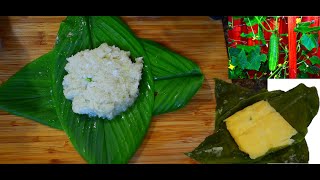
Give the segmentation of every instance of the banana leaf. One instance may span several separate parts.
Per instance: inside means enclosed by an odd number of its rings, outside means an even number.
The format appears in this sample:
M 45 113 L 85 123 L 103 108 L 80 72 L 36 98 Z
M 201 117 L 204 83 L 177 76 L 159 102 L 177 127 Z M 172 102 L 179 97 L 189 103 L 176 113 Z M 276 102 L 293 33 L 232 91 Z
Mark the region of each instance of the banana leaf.
M 126 28 L 126 25 L 117 21 L 117 17 L 68 17 L 61 25 L 60 31 L 65 31 L 69 32 L 70 36 L 60 37 L 55 49 L 58 55 L 55 68 L 54 79 L 54 85 L 55 101 L 60 103 L 57 107 L 57 114 L 63 128 L 75 148 L 88 163 L 127 163 L 140 145 L 147 131 L 151 121 L 154 98 L 154 88 L 149 59 L 146 55 L 143 47 L 133 33 Z M 114 45 L 124 50 L 130 50 L 132 58 L 136 58 L 140 56 L 144 56 L 144 62 L 142 74 L 142 78 L 139 85 L 139 95 L 132 106 L 122 113 L 117 116 L 110 121 L 100 118 L 77 114 L 72 111 L 72 103 L 64 97 L 62 84 L 63 78 L 66 74 L 64 68 L 67 62 L 66 58 L 82 50 L 87 49 L 95 48 L 104 42 Z
M 48 126 L 62 130 L 61 124 L 57 116 L 55 105 L 53 101 L 52 92 L 52 76 L 54 61 L 56 56 L 54 52 L 50 51 L 50 52 L 40 57 L 28 64 L 10 78 L 0 86 L 0 109 L 11 113 L 20 116 L 33 120 Z
M 203 82 L 204 78 L 199 67 L 196 64 L 185 57 L 173 52 L 157 43 L 149 40 L 142 40 L 143 44 L 146 51 L 151 62 L 152 73 L 154 78 L 155 84 L 155 103 L 153 113 L 155 115 L 161 114 L 173 111 L 181 108 L 185 106 L 191 99 L 199 89 Z
M 186 153 L 186 155 L 199 162 L 205 164 L 226 164 L 263 163 L 307 163 L 309 160 L 309 153 L 307 144 L 305 139 L 300 142 L 266 155 L 261 158 L 256 159 L 252 159 L 245 153 L 239 150 L 239 148 L 226 128 L 222 128 L 215 133 L 207 137 L 199 146 L 195 148 L 192 152 Z
M 0 87 L 0 108 L 14 114 L 35 120 L 41 123 L 61 130 L 62 128 L 59 118 L 63 124 L 64 128 L 75 147 L 84 158 L 90 163 L 125 163 L 133 154 L 141 142 L 150 122 L 150 115 L 148 113 L 152 112 L 148 104 L 152 104 L 154 92 L 152 93 L 150 88 L 152 84 L 150 78 L 157 79 L 150 75 L 150 68 L 144 68 L 143 76 L 150 81 L 145 86 L 146 93 L 141 93 L 139 97 L 141 100 L 130 109 L 133 113 L 122 114 L 111 122 L 107 122 L 98 118 L 90 118 L 85 115 L 75 115 L 71 110 L 71 103 L 62 96 L 62 88 L 61 82 L 65 73 L 64 69 L 66 57 L 84 49 L 97 47 L 103 42 L 113 45 L 114 44 L 125 50 L 130 50 L 133 55 L 140 56 L 144 54 L 144 60 L 150 57 L 158 57 L 157 62 L 148 66 L 148 60 L 145 65 L 156 71 L 159 66 L 165 67 L 168 64 L 173 63 L 177 67 L 171 67 L 170 73 L 162 73 L 159 79 L 154 82 L 156 89 L 158 88 L 159 97 L 166 98 L 167 107 L 157 110 L 157 114 L 168 112 L 182 107 L 187 103 L 200 87 L 202 83 L 203 77 L 200 70 L 196 64 L 185 58 L 155 43 L 145 40 L 137 40 L 128 27 L 118 17 L 68 17 L 60 26 L 55 48 L 47 54 L 26 65 L 24 69 L 18 72 Z M 42 77 L 43 86 L 37 86 L 38 82 L 36 77 Z M 182 82 L 185 88 L 175 89 L 176 84 Z M 146 47 L 155 50 L 143 54 Z M 33 92 L 41 92 L 37 98 L 33 98 Z M 20 83 L 24 81 L 23 88 L 19 88 Z M 157 104 L 162 107 L 166 106 L 162 102 Z M 34 110 L 34 106 L 39 107 L 39 112 Z M 196 70 L 196 75 L 192 76 L 193 70 Z M 146 114 L 141 113 L 142 109 L 147 111 Z M 155 103 L 162 98 L 155 98 Z M 17 98 L 17 102 L 11 101 Z M 139 116 L 138 121 L 134 118 Z M 158 108 L 154 107 L 153 112 Z M 137 52 L 133 52 L 135 47 Z M 189 67 L 184 65 L 189 63 Z M 30 81 L 33 83 L 25 83 Z
M 309 159 L 309 154 L 307 144 L 304 138 L 307 132 L 307 128 L 318 111 L 319 107 L 319 98 L 315 87 L 306 87 L 303 83 L 286 92 L 280 91 L 274 91 L 268 92 L 264 90 L 255 93 L 248 89 L 224 82 L 216 79 L 216 91 L 217 113 L 216 117 L 219 122 L 216 122 L 216 126 L 217 130 L 211 135 L 206 138 L 202 143 L 191 152 L 185 154 L 186 155 L 202 163 L 307 163 Z M 295 143 L 290 146 L 280 149 L 276 149 L 270 152 L 266 155 L 256 159 L 250 159 L 248 155 L 240 150 L 227 129 L 223 120 L 240 110 L 261 100 L 266 100 L 298 131 L 298 135 L 294 136 Z M 232 100 L 232 98 L 243 97 L 235 101 L 224 101 L 224 97 Z M 221 109 L 221 113 L 219 113 L 219 108 Z
M 51 93 L 51 86 L 48 85 L 52 80 L 51 75 L 52 71 L 52 66 L 55 60 L 55 55 L 51 52 L 42 56 L 25 66 L 26 69 L 20 71 L 13 76 L 0 87 L 0 109 L 7 111 L 13 114 L 25 117 L 31 119 L 48 126 L 61 130 L 62 128 L 57 116 L 52 102 Z M 153 111 L 153 115 L 156 115 L 180 109 L 186 105 L 202 85 L 204 78 L 199 67 L 190 60 L 152 41 L 144 39 L 140 39 L 145 49 L 147 54 L 151 61 L 152 74 L 154 74 L 155 94 L 155 101 Z M 42 80 L 47 82 L 47 87 L 47 89 L 42 90 L 43 87 L 37 85 L 37 78 L 33 77 L 41 75 Z M 32 101 L 24 101 L 30 99 L 36 91 L 41 91 L 41 96 L 38 98 L 33 98 Z M 160 69 L 167 66 L 171 66 L 169 71 L 164 71 Z M 44 108 L 35 108 L 38 110 L 42 111 L 42 113 L 35 111 L 30 111 L 36 109 L 32 106 L 39 106 Z M 68 36 L 69 32 L 60 30 L 59 35 L 64 33 Z M 21 86 L 18 83 L 24 82 L 23 88 L 16 88 Z M 33 86 L 25 83 L 29 81 L 33 81 Z M 32 96 L 25 93 L 27 88 L 28 92 L 32 92 Z M 19 102 L 12 102 L 12 100 L 18 98 L 19 98 Z M 41 103 L 49 103 L 49 106 L 45 106 Z M 57 43 L 61 40 L 57 37 Z M 15 91 L 11 91 L 13 87 Z M 50 114 L 46 112 L 50 110 Z M 4 85 L 9 83 L 9 86 Z M 42 98 L 47 96 L 47 99 Z M 19 105 L 16 103 L 22 103 Z

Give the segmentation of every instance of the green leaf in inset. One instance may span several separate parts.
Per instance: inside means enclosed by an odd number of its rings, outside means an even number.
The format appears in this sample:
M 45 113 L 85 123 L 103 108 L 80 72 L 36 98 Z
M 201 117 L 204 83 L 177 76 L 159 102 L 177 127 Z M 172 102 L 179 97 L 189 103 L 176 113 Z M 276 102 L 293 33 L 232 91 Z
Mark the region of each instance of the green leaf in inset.
M 320 72 L 320 68 L 318 66 L 314 65 L 309 65 L 307 69 L 307 72 L 311 74 L 319 74 Z
M 297 24 L 297 27 L 309 27 L 312 23 L 309 21 L 305 22 L 301 22 Z
M 267 58 L 266 54 L 261 54 L 260 59 L 261 57 L 261 62 L 266 62 Z
M 301 63 L 298 68 L 301 72 L 306 73 L 315 74 L 319 74 L 320 72 L 320 68 L 315 65 L 308 65 L 305 63 Z
M 236 67 L 232 70 L 228 69 L 228 75 L 229 79 L 246 79 L 248 78 L 248 74 L 244 71 L 242 71 L 244 70 L 238 67 Z
M 254 70 L 259 71 L 261 63 L 261 62 L 265 62 L 267 57 L 266 56 L 265 54 L 260 54 L 261 49 L 260 46 L 257 45 L 255 46 L 237 45 L 237 48 L 241 49 L 247 53 L 247 55 L 246 59 L 241 57 L 242 54 L 240 54 L 235 58 L 233 58 L 233 60 L 232 65 L 234 61 L 236 64 L 239 58 L 243 59 L 242 64 L 246 66 L 243 67 L 239 66 L 243 69 Z M 247 60 L 247 62 L 244 61 Z
M 269 71 L 269 67 L 268 62 L 265 61 L 261 63 L 261 66 L 259 71 L 263 73 L 267 73 L 263 75 L 267 75 L 267 74 Z M 267 56 L 264 54 L 263 53 L 262 56 L 265 55 L 265 59 Z M 261 58 L 264 59 L 264 57 Z
M 307 53 L 310 52 L 306 50 L 302 50 L 301 52 L 301 56 L 305 56 L 309 54 Z
M 311 61 L 312 65 L 319 64 L 320 64 L 320 58 L 316 56 L 312 56 L 309 60 Z
M 253 51 L 249 52 L 248 57 L 248 66 L 245 68 L 249 70 L 254 70 L 259 71 L 260 66 L 261 64 L 261 60 L 265 57 L 260 55 L 260 48 L 256 48 L 256 50 L 251 50 Z
M 262 44 L 267 44 L 265 39 L 263 31 L 260 25 L 258 28 L 258 32 L 259 40 L 261 40 Z
M 231 61 L 232 61 L 231 63 L 235 66 L 237 66 L 241 68 L 241 69 L 245 69 L 248 65 L 247 57 L 244 50 L 241 50 L 239 54 L 236 56 L 232 56 L 231 59 L 232 57 Z
M 251 52 L 252 51 L 258 52 L 259 54 L 260 50 L 260 46 L 258 45 L 253 46 L 243 45 L 237 45 L 236 47 L 239 49 L 243 50 L 247 53 Z
M 320 29 L 320 27 L 319 26 L 315 27 L 308 27 L 313 23 L 309 22 L 302 22 L 296 25 L 298 26 L 295 28 L 294 29 L 295 32 L 308 33 L 314 32 L 315 31 L 319 31 Z
M 317 31 L 319 31 L 320 29 L 319 25 L 318 27 L 303 27 L 295 28 L 294 31 L 297 32 L 305 33 L 309 33 Z
M 229 57 L 235 56 L 239 56 L 238 55 L 241 51 L 241 49 L 237 48 L 229 47 L 228 50 Z
M 247 67 L 245 68 L 249 70 L 254 70 L 259 71 L 261 60 L 260 56 L 250 56 L 248 59 L 249 63 Z
M 309 78 L 309 75 L 308 74 L 304 72 L 300 72 L 299 74 L 298 72 L 298 78 Z
M 313 49 L 313 48 L 317 48 L 318 47 L 317 34 L 303 34 L 301 38 L 301 44 L 305 46 L 309 51 Z
M 247 34 L 243 32 L 240 34 L 240 37 L 249 38 L 253 38 L 254 36 L 253 32 L 251 32 L 248 34 Z
M 307 72 L 307 67 L 306 63 L 301 63 L 298 68 L 299 70 L 305 73 Z

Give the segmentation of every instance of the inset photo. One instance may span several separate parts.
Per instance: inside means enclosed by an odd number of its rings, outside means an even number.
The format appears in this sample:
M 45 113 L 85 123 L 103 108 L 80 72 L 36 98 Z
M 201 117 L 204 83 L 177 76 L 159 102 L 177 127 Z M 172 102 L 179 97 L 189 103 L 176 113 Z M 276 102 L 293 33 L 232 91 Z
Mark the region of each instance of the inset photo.
M 228 54 L 228 75 L 230 79 L 277 79 L 320 78 L 320 62 L 319 39 L 319 32 L 320 28 L 319 23 L 320 16 L 224 16 L 224 28 Z
M 215 128 L 213 133 L 205 137 L 200 144 L 187 155 L 196 161 L 205 164 L 222 164 L 226 163 L 239 164 L 252 164 L 256 163 L 261 164 L 266 163 L 270 164 L 299 163 L 320 164 L 320 158 L 319 154 L 320 142 L 318 138 L 320 134 L 319 100 L 320 80 L 310 79 L 248 79 L 234 80 L 230 83 L 216 78 L 215 83 L 215 99 L 216 103 L 215 114 Z
M 319 98 L 315 96 L 320 93 L 320 80 L 318 79 L 269 79 L 268 82 L 268 91 L 279 91 L 279 90 L 293 93 L 293 88 L 300 87 L 301 91 L 295 96 L 291 96 L 293 97 L 281 106 L 282 112 L 287 111 L 284 109 L 290 109 L 293 111 L 300 112 L 300 114 L 295 117 L 295 121 L 301 125 L 301 128 L 304 124 L 308 126 L 307 127 L 305 138 L 306 142 L 306 149 L 300 152 L 309 156 L 309 164 L 320 164 L 320 154 L 319 156 L 320 148 L 320 142 L 317 137 L 320 137 L 320 133 L 319 129 L 320 125 L 320 117 L 318 113 L 318 106 L 317 99 L 319 102 Z M 303 93 L 302 89 L 309 89 L 309 92 Z M 297 102 L 302 103 L 298 106 L 294 105 Z M 290 115 L 293 117 L 294 112 Z M 313 114 L 317 114 L 313 118 Z M 305 99 L 303 98 L 309 96 L 309 97 Z M 309 108 L 313 106 L 315 108 Z

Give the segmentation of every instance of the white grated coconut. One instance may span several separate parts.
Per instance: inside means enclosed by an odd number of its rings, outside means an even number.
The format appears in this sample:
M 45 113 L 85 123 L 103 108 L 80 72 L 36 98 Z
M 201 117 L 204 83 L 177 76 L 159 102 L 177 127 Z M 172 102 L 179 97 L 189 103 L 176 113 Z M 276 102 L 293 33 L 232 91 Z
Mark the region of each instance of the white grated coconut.
M 130 58 L 130 52 L 121 50 L 117 47 L 103 43 L 98 48 L 91 50 L 86 50 L 79 52 L 73 56 L 67 58 L 68 63 L 66 64 L 65 69 L 68 73 L 64 78 L 63 83 L 64 94 L 67 99 L 72 100 L 72 111 L 79 114 L 87 114 L 91 117 L 97 116 L 111 120 L 115 116 L 124 111 L 133 104 L 138 95 L 139 91 L 138 88 L 142 73 L 143 63 L 142 57 L 136 58 L 134 64 Z

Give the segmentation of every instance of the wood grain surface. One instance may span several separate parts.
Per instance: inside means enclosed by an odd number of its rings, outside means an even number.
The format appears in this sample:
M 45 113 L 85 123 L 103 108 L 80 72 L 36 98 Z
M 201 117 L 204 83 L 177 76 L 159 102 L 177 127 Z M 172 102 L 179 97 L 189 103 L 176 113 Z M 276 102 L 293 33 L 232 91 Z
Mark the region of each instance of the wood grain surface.
M 213 77 L 228 80 L 227 67 L 228 61 L 222 25 L 221 21 L 213 20 L 206 16 L 189 17 L 185 16 L 170 17 L 166 16 L 157 16 L 141 17 L 131 16 L 122 18 L 139 37 L 150 39 L 160 43 L 196 62 L 200 67 L 205 76 L 205 80 L 202 87 L 185 108 L 174 112 L 153 117 L 149 131 L 143 143 L 129 163 L 198 163 L 183 154 L 192 150 L 209 135 L 213 132 L 215 111 L 214 86 Z M 75 150 L 63 131 L 56 130 L 27 119 L 10 114 L 0 110 L 0 163 L 86 163 Z M 22 67 L 36 58 L 48 52 L 54 45 L 57 32 L 61 22 L 65 17 L 48 16 L 44 17 L 39 16 L 33 17 L 28 16 L 14 17 L 5 17 L 0 17 L 0 84 L 5 81 Z

